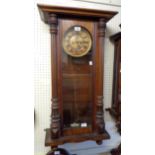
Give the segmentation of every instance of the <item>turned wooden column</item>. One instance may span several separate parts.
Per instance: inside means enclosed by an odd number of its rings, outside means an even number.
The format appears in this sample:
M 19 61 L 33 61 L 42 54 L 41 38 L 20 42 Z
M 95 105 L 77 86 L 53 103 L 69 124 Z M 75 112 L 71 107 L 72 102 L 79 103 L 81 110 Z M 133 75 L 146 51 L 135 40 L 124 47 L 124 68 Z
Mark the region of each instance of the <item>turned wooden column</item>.
M 98 23 L 98 40 L 99 44 L 97 57 L 98 64 L 97 69 L 98 74 L 97 87 L 97 97 L 96 101 L 97 99 L 96 115 L 97 129 L 98 133 L 103 133 L 105 129 L 104 116 L 103 106 L 104 102 L 103 104 L 104 99 L 103 94 L 103 83 L 104 75 L 103 77 L 104 69 L 104 40 L 105 34 L 106 22 L 104 18 L 101 18 Z
M 60 116 L 59 112 L 58 95 L 58 91 L 57 87 L 58 83 L 57 79 L 57 30 L 58 32 L 57 27 L 58 23 L 57 16 L 54 14 L 50 14 L 50 16 L 48 22 L 50 26 L 51 40 L 51 66 L 52 82 L 52 96 L 51 103 L 52 101 L 51 108 L 51 127 L 50 125 L 51 133 L 51 138 L 59 138 L 60 136 Z

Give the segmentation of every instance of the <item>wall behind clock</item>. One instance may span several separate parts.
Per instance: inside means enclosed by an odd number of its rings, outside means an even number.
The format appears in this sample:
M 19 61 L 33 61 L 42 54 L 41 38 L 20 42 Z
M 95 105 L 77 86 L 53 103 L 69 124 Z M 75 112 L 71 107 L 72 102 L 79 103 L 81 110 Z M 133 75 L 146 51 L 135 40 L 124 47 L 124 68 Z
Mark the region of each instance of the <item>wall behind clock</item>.
M 36 118 L 34 131 L 35 135 L 34 140 L 34 149 L 35 155 L 44 155 L 49 149 L 50 148 L 44 147 L 44 143 L 45 135 L 44 129 L 49 127 L 50 123 L 50 109 L 51 105 L 50 101 L 51 95 L 51 90 L 50 67 L 50 38 L 49 27 L 41 21 L 37 7 L 35 7 L 35 23 L 34 21 L 35 27 L 35 49 L 34 56 L 35 60 L 34 61 L 34 74 L 35 80 L 34 78 L 35 92 L 35 106 Z M 105 108 L 110 107 L 111 103 L 112 87 L 113 65 L 114 48 L 112 43 L 109 40 L 109 36 L 121 30 L 120 29 L 118 25 L 120 24 L 120 6 L 110 5 L 113 4 L 112 1 L 105 1 L 105 4 L 98 3 L 92 3 L 93 0 L 89 3 L 90 2 L 85 2 L 74 0 L 37 0 L 36 4 L 38 3 L 58 5 L 63 6 L 67 6 L 87 8 L 92 8 L 96 9 L 109 10 L 118 11 L 119 13 L 116 17 L 114 17 L 111 21 L 107 23 L 107 28 L 105 42 L 106 42 L 105 51 L 105 55 L 104 53 L 105 58 L 104 67 L 105 65 L 104 87 L 104 96 Z M 120 4 L 120 1 L 117 1 L 117 4 Z

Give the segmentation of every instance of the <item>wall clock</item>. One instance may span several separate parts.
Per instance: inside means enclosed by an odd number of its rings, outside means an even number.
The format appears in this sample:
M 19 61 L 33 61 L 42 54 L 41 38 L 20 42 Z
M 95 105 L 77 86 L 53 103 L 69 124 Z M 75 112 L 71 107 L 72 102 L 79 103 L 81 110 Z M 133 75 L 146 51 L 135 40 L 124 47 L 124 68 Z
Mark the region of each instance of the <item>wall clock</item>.
M 58 145 L 71 142 L 79 142 L 89 140 L 95 141 L 99 144 L 101 144 L 102 140 L 110 138 L 109 134 L 105 129 L 104 115 L 103 106 L 104 108 L 103 87 L 103 61 L 104 53 L 103 49 L 106 24 L 117 12 L 75 8 L 52 6 L 39 4 L 38 6 L 42 21 L 50 26 L 51 40 L 51 76 L 52 85 L 51 114 L 51 125 L 46 131 L 45 146 L 50 146 L 52 149 L 57 147 Z

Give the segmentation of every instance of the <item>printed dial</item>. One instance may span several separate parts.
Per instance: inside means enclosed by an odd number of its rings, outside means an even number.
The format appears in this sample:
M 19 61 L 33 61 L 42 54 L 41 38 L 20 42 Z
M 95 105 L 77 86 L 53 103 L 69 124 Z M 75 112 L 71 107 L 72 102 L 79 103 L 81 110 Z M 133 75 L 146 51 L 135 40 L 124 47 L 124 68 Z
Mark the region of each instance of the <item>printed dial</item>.
M 66 53 L 71 56 L 76 57 L 80 57 L 85 55 L 90 51 L 92 44 L 92 40 L 90 34 L 85 28 L 79 26 L 75 26 L 71 28 L 65 33 L 65 35 L 63 39 L 63 48 Z

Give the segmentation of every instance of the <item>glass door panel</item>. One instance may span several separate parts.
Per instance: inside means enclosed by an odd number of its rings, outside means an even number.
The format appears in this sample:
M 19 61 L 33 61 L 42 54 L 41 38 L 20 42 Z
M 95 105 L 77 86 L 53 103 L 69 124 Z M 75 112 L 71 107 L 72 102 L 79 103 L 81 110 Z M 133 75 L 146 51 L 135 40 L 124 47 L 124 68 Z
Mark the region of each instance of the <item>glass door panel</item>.
M 64 127 L 68 128 L 90 127 L 92 123 L 92 115 L 93 95 L 92 85 L 93 81 L 92 66 L 92 53 L 91 51 L 86 55 L 78 58 L 70 56 L 63 51 L 62 54 L 62 80 L 63 110 L 63 121 Z

